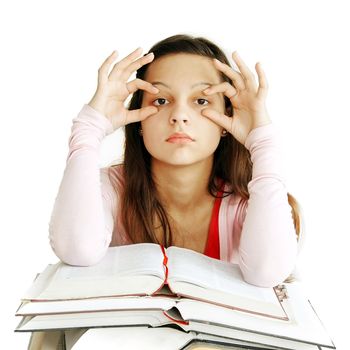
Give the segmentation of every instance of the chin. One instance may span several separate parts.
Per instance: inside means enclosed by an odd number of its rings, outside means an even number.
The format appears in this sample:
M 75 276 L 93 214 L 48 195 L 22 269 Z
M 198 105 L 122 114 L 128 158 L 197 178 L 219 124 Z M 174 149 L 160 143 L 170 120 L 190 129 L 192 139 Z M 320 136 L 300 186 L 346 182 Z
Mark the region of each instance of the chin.
M 161 163 L 165 164 L 169 166 L 178 166 L 176 167 L 184 166 L 182 167 L 188 166 L 195 165 L 193 164 L 199 163 L 210 160 L 213 156 L 213 152 L 212 154 L 209 154 L 203 155 L 199 157 L 195 157 L 188 154 L 176 155 L 172 155 L 168 154 L 167 156 L 156 154 L 152 155 L 152 162 Z

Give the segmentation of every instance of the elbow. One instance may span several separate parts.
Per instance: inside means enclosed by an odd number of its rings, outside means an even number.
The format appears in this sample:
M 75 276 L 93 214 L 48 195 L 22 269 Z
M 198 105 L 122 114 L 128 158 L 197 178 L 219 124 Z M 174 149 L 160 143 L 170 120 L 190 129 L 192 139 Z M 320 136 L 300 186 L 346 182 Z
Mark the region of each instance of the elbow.
M 105 253 L 98 252 L 88 249 L 73 247 L 66 248 L 66 247 L 55 246 L 51 245 L 52 249 L 57 257 L 64 263 L 69 265 L 76 266 L 80 266 L 85 267 L 94 265 L 98 263 L 104 257 Z
M 67 237 L 74 237 L 74 235 L 67 235 L 66 238 L 57 239 L 57 237 L 62 235 L 56 233 L 50 232 L 50 245 L 52 249 L 55 254 L 63 263 L 74 266 L 91 266 L 96 264 L 101 261 L 101 260 L 107 252 L 108 244 L 104 244 L 103 242 L 94 242 L 87 240 L 83 242 L 80 241 L 78 242 L 73 239 Z
M 242 272 L 244 281 L 250 284 L 260 287 L 271 288 L 276 286 L 284 282 L 293 271 L 295 266 L 288 266 L 284 268 L 280 268 L 280 266 L 276 272 L 276 265 L 272 266 L 269 262 L 265 265 L 260 266 L 253 270 L 248 273 L 244 273 Z
M 297 256 L 297 246 L 288 250 L 288 253 L 283 254 L 274 252 L 267 253 L 263 258 L 257 260 L 249 266 L 244 262 L 242 258 L 239 259 L 239 266 L 240 266 L 244 281 L 255 286 L 270 288 L 282 283 L 287 279 L 294 270 Z

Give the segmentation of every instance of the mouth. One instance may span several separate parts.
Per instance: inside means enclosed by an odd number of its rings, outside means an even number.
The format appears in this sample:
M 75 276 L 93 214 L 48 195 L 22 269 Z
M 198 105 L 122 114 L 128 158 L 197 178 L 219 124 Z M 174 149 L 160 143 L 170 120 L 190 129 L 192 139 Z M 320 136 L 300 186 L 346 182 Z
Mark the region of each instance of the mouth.
M 195 141 L 188 137 L 172 137 L 167 140 L 167 142 L 171 143 L 175 143 L 179 144 L 186 143 L 194 142 Z

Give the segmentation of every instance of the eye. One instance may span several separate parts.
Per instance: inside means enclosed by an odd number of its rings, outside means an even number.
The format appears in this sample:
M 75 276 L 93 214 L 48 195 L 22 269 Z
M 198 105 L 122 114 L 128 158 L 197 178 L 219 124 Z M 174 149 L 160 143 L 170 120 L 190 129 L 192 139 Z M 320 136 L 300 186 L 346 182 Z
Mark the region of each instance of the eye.
M 209 103 L 209 101 L 205 99 L 201 98 L 197 99 L 197 101 L 205 101 Z M 200 105 L 206 105 L 201 103 L 200 103 Z
M 155 102 L 159 100 L 167 100 L 164 98 L 157 98 L 157 99 L 152 102 Z M 159 104 L 162 105 L 164 104 Z
M 205 105 L 207 104 L 203 104 L 206 103 L 203 101 L 206 101 L 208 104 L 209 102 L 208 100 L 203 98 L 200 98 L 195 100 L 199 101 L 204 102 L 205 103 L 201 103 L 198 104 L 201 105 Z M 163 101 L 167 99 L 164 98 L 157 98 L 157 99 L 153 101 L 153 103 L 157 101 L 161 100 Z M 164 105 L 164 103 L 160 103 L 160 105 Z

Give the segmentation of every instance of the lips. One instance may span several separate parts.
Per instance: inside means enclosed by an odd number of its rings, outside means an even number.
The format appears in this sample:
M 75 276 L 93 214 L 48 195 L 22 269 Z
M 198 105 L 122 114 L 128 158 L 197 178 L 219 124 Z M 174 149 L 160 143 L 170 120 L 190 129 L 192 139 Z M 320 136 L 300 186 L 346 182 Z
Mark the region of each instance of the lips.
M 167 140 L 167 141 L 179 139 L 185 139 L 193 141 L 193 138 L 192 137 L 185 133 L 173 133 L 175 134 L 170 135 L 168 139 Z

